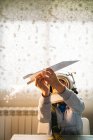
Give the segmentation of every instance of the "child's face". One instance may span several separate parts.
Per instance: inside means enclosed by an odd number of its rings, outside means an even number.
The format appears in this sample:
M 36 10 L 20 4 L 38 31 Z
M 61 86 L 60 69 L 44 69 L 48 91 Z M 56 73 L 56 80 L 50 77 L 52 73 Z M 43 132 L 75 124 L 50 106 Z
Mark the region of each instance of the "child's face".
M 68 87 L 68 83 L 62 79 L 59 79 L 60 82 L 67 87 Z M 53 91 L 52 91 L 54 94 L 57 93 L 56 89 L 54 89 L 52 88 Z
M 68 83 L 65 83 L 67 82 L 62 79 L 59 79 L 60 82 L 67 87 L 68 87 Z M 55 94 L 57 93 L 56 89 L 53 89 L 52 87 L 52 93 Z M 62 104 L 65 102 L 63 101 L 56 103 L 57 105 L 58 103 Z
M 59 79 L 60 82 L 67 87 L 68 87 L 68 83 L 65 81 L 61 79 Z

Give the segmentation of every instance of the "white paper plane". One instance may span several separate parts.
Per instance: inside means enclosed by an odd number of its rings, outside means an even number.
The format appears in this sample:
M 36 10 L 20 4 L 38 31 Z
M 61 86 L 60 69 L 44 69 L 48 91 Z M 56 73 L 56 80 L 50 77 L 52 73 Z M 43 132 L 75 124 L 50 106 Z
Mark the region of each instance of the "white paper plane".
M 75 61 L 64 61 L 51 66 L 46 68 L 51 68 L 53 71 L 57 71 L 59 70 L 62 69 L 74 63 L 78 62 L 79 60 L 75 60 Z M 35 78 L 40 72 L 43 71 L 44 69 L 43 70 L 38 71 L 32 74 L 32 73 L 27 75 L 23 77 L 25 79 L 30 77 L 30 81 L 27 84 L 29 84 L 32 83 L 35 80 Z M 45 69 L 47 69 L 45 68 Z

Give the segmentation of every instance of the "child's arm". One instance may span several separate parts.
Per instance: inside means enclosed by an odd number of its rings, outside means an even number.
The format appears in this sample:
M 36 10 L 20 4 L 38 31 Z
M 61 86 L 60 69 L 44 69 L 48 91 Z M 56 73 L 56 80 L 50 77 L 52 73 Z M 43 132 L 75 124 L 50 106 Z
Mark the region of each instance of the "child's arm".
M 50 96 L 46 97 L 41 96 L 39 100 L 38 111 L 38 120 L 41 122 L 47 123 L 51 121 L 51 107 Z
M 80 113 L 80 115 L 83 111 L 85 107 L 84 104 L 84 102 L 82 101 L 83 100 L 79 98 L 73 91 L 68 89 L 67 87 L 66 90 L 62 93 L 60 93 L 60 95 L 64 100 L 65 103 L 71 108 L 72 108 L 72 110 Z
M 50 122 L 51 118 L 51 107 L 50 96 L 49 87 L 47 83 L 44 78 L 44 75 L 45 74 L 41 73 L 38 75 L 37 76 L 35 80 L 35 85 L 40 89 L 42 94 L 39 100 L 38 111 L 38 119 L 40 122 L 44 122 L 45 123 Z
M 46 68 L 46 72 L 45 79 L 52 87 L 58 91 L 59 95 L 63 98 L 65 103 L 71 108 L 74 109 L 72 110 L 80 113 L 82 113 L 84 109 L 84 102 L 80 99 L 79 99 L 75 93 L 71 90 L 70 90 L 67 88 L 58 80 L 56 75 L 53 70 L 48 68 L 47 70 Z

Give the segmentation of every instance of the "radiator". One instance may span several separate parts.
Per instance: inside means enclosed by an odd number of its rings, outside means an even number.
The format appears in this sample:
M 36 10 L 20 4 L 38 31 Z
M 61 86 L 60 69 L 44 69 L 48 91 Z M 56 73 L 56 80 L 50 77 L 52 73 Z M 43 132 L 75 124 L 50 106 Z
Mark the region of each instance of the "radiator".
M 5 108 L 7 107 L 4 107 L 0 108 L 0 140 L 10 140 L 10 138 L 11 138 L 13 134 L 36 134 L 37 132 L 37 127 L 38 123 L 37 116 L 37 106 L 36 108 L 34 107 L 35 108 L 31 107 L 9 107 Z

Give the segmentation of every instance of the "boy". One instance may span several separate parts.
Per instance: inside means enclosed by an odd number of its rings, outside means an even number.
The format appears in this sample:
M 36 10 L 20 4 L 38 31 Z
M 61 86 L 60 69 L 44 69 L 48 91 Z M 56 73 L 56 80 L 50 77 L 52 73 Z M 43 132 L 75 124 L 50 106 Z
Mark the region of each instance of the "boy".
M 38 75 L 35 80 L 35 84 L 42 92 L 42 94 L 39 101 L 38 110 L 38 117 L 39 123 L 45 123 L 49 124 L 50 130 L 50 134 L 52 128 L 52 133 L 59 133 L 65 135 L 78 135 L 82 134 L 82 132 L 83 126 L 81 116 L 82 118 L 82 113 L 84 109 L 84 104 L 82 100 L 78 98 L 76 94 L 71 90 L 71 84 L 62 78 L 58 78 L 52 69 L 49 68 L 43 71 L 39 74 Z M 56 91 L 56 94 L 52 95 L 53 89 L 57 90 Z M 54 110 L 51 114 L 51 105 Z M 51 88 L 51 92 L 50 91 L 49 84 Z M 48 132 L 49 131 L 45 132 L 48 133 Z M 43 129 L 45 129 L 44 127 Z

